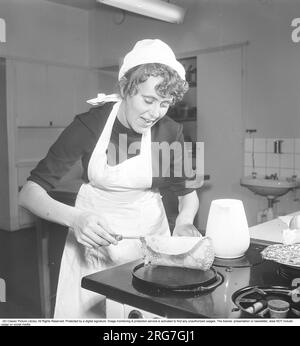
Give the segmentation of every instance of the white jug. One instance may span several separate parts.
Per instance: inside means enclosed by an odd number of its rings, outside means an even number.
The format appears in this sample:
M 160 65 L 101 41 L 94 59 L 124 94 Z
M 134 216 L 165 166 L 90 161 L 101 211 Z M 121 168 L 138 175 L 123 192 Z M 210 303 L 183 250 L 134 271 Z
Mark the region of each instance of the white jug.
M 209 212 L 206 230 L 206 236 L 209 236 L 212 240 L 215 252 L 216 257 L 231 259 L 229 258 L 237 258 L 243 256 L 249 247 L 250 243 L 250 237 L 248 224 L 243 204 L 241 200 L 231 199 L 220 199 L 212 201 Z

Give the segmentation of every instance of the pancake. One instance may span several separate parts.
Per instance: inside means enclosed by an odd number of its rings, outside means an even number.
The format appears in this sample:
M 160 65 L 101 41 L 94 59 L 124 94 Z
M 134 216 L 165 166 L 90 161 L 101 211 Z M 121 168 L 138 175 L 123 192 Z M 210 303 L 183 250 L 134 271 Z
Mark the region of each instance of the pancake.
M 209 237 L 167 237 L 149 236 L 142 239 L 142 244 L 145 264 L 160 265 L 160 266 L 179 267 L 194 269 L 208 270 L 212 266 L 214 259 L 214 250 L 212 242 Z

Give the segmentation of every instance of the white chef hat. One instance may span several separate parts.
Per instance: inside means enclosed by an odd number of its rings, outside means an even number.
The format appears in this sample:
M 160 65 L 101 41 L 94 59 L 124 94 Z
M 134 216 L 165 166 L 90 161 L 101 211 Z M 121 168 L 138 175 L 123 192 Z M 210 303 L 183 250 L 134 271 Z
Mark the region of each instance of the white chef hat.
M 136 43 L 134 47 L 124 58 L 123 63 L 119 71 L 118 79 L 120 80 L 125 74 L 129 70 L 134 67 L 142 64 L 153 63 L 158 63 L 166 65 L 170 67 L 177 72 L 180 77 L 185 81 L 185 70 L 182 64 L 177 60 L 173 51 L 167 44 L 162 41 L 158 39 L 144 39 Z

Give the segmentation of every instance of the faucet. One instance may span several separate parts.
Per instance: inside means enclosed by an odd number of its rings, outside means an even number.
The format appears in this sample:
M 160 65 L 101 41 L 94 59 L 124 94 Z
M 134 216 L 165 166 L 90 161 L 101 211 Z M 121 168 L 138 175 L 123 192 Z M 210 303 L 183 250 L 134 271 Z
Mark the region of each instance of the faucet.
M 270 175 L 269 176 L 267 175 L 265 175 L 265 179 L 276 180 L 280 179 L 278 178 L 278 174 L 276 173 Z

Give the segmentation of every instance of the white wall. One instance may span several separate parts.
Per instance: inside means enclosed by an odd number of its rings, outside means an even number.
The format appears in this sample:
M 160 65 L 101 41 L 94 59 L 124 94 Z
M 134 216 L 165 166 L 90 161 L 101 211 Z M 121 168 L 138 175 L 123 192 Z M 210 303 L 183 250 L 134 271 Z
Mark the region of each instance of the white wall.
M 54 62 L 82 65 L 88 65 L 89 55 L 88 24 L 88 11 L 56 4 L 42 0 L 0 0 L 0 16 L 6 20 L 7 40 L 6 44 L 0 44 L 0 55 L 6 55 L 23 57 Z
M 271 1 L 245 0 L 189 0 L 175 2 L 189 8 L 183 25 L 170 24 L 134 15 L 126 15 L 125 21 L 119 25 L 114 23 L 115 11 L 109 10 L 90 13 L 90 32 L 91 48 L 90 63 L 94 66 L 106 66 L 118 63 L 120 59 L 137 40 L 145 38 L 153 38 L 158 37 L 168 42 L 177 54 L 214 47 L 249 41 L 243 58 L 246 69 L 244 77 L 246 81 L 243 85 L 242 114 L 236 114 L 242 118 L 241 127 L 242 135 L 246 138 L 246 128 L 257 129 L 257 136 L 261 138 L 285 138 L 300 137 L 300 100 L 299 96 L 300 84 L 300 44 L 293 43 L 291 39 L 292 28 L 291 23 L 292 19 L 300 16 L 300 2 L 292 0 L 275 0 Z M 265 198 L 255 196 L 242 187 L 234 197 L 240 196 L 245 202 L 249 223 L 253 225 L 256 221 L 256 212 L 266 206 Z M 300 209 L 300 204 L 293 201 L 294 197 L 289 194 L 281 198 L 282 202 L 278 209 L 282 212 L 287 212 L 296 208 Z M 241 171 L 243 164 L 243 160 L 241 156 L 236 162 L 236 167 L 232 167 L 232 171 Z M 201 227 L 205 225 L 206 220 L 200 219 Z M 215 196 L 219 196 L 219 190 L 214 190 Z M 220 161 L 218 170 L 222 171 L 222 166 Z

